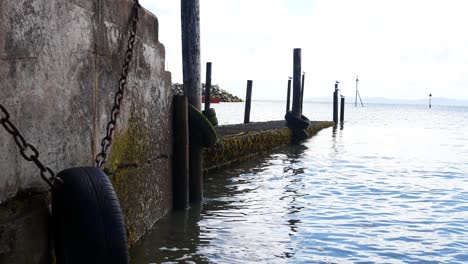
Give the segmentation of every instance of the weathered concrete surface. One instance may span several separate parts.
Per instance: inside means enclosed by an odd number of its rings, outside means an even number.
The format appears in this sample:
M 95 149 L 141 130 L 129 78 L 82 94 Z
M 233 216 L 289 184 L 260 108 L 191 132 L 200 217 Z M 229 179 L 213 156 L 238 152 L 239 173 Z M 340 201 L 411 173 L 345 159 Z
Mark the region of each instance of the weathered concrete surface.
M 47 200 L 44 194 L 35 195 L 28 194 L 24 197 L 20 197 L 7 203 L 0 205 L 0 263 L 50 263 L 50 234 L 48 226 L 50 216 L 47 207 Z M 16 254 L 11 254 L 13 252 Z
M 293 134 L 291 130 L 286 127 L 286 123 L 283 119 L 282 121 L 274 121 L 244 124 L 221 126 L 216 128 L 218 134 L 222 137 L 214 147 L 204 150 L 204 170 L 207 171 L 221 168 L 237 162 L 245 160 L 251 157 L 272 149 L 292 143 L 293 138 Z M 306 130 L 309 136 L 312 136 L 322 129 L 333 126 L 334 122 L 324 121 L 314 121 Z
M 68 1 L 48 0 L 0 0 L 0 100 L 8 109 L 14 122 L 28 140 L 38 148 L 41 160 L 57 172 L 66 168 L 85 165 L 93 165 L 94 157 L 100 149 L 100 141 L 105 132 L 105 126 L 108 121 L 126 47 L 132 3 L 132 0 L 72 0 Z M 138 30 L 134 58 L 130 68 L 128 91 L 125 96 L 108 167 L 122 205 L 130 235 L 130 242 L 134 241 L 162 215 L 171 208 L 171 197 L 170 162 L 172 153 L 171 130 L 171 103 L 172 97 L 170 73 L 165 71 L 165 48 L 158 40 L 158 21 L 151 13 L 142 11 Z M 15 202 L 20 193 L 41 193 L 47 190 L 33 164 L 22 159 L 13 140 L 4 130 L 0 128 L 0 204 Z M 19 254 L 25 250 L 22 244 L 33 243 L 39 251 L 43 246 L 43 235 L 31 233 L 32 242 L 23 241 L 28 235 L 17 237 L 16 248 L 9 247 L 3 238 L 0 242 L 0 260 Z M 22 218 L 4 218 L 0 208 L 0 230 L 6 230 L 5 224 L 12 230 L 22 228 Z M 29 211 L 32 218 L 42 206 L 36 206 Z

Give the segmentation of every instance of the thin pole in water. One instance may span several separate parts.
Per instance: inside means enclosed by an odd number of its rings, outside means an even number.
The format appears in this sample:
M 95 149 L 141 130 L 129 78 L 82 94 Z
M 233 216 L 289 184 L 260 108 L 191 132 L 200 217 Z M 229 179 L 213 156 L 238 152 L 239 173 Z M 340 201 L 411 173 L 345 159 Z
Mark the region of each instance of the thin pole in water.
M 292 109 L 292 113 L 295 117 L 300 118 L 301 118 L 301 74 L 302 73 L 301 68 L 301 49 L 299 48 L 295 48 L 293 52 L 293 92 Z
M 290 103 L 291 87 L 291 79 L 293 78 L 289 77 L 288 81 L 287 92 L 287 96 L 286 109 L 286 113 L 290 111 Z
M 333 94 L 333 121 L 335 124 L 336 126 L 338 123 L 338 86 L 339 82 L 337 81 L 336 80 L 335 86 L 335 90 Z
M 430 92 L 429 97 L 429 108 L 431 108 L 431 101 L 432 95 Z
M 207 111 L 210 109 L 211 93 L 211 78 L 212 68 L 212 64 L 211 62 L 207 62 L 206 67 L 206 77 L 205 100 L 205 111 Z
M 340 122 L 343 123 L 344 123 L 344 119 L 345 107 L 345 98 L 342 94 L 341 96 L 341 102 L 340 117 Z
M 252 94 L 252 85 L 253 81 L 248 79 L 247 84 L 246 101 L 245 106 L 244 123 L 249 123 L 250 121 L 251 100 Z
M 305 76 L 305 72 L 303 72 L 302 79 L 301 93 L 300 106 L 301 111 L 300 109 L 301 114 L 302 116 L 303 108 L 303 104 L 304 90 Z

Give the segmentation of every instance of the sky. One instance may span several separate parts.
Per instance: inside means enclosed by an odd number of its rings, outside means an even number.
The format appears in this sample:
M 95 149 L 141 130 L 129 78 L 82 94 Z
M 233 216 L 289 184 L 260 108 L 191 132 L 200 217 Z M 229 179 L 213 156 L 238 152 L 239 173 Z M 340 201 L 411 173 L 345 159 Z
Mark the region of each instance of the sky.
M 427 98 L 430 92 L 435 97 L 468 100 L 468 14 L 468 0 L 278 0 L 200 0 L 201 52 L 202 76 L 204 81 L 206 62 L 213 62 L 212 83 L 219 84 L 223 89 L 245 98 L 246 80 L 253 80 L 253 100 L 281 100 L 286 97 L 287 81 L 293 70 L 293 48 L 302 48 L 302 69 L 306 74 L 304 98 L 332 96 L 335 80 L 340 81 L 341 94 L 354 97 L 356 75 L 359 75 L 359 90 L 362 97 L 382 97 L 408 100 Z M 141 5 L 157 16 L 159 23 L 159 40 L 166 48 L 166 67 L 172 74 L 173 82 L 182 83 L 182 63 L 180 13 L 180 0 L 140 0 Z

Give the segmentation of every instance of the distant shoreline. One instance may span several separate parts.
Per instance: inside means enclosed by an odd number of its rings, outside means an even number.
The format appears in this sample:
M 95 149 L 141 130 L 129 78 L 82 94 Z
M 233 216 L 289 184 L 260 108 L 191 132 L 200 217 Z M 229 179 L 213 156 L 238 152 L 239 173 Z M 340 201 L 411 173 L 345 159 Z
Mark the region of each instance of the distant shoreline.
M 368 104 L 377 105 L 375 104 L 388 105 L 403 105 L 424 106 L 428 106 L 428 100 L 422 100 L 424 99 L 416 100 L 402 100 L 398 99 L 376 98 L 363 98 L 364 105 Z M 442 98 L 432 98 L 432 106 L 455 106 L 468 107 L 468 100 L 457 100 Z M 332 103 L 332 99 L 330 96 L 330 99 L 326 98 L 304 98 L 304 103 Z M 285 99 L 282 100 L 278 99 L 258 99 L 252 101 L 263 102 L 285 102 Z M 347 99 L 346 104 L 354 104 L 354 97 L 346 97 Z

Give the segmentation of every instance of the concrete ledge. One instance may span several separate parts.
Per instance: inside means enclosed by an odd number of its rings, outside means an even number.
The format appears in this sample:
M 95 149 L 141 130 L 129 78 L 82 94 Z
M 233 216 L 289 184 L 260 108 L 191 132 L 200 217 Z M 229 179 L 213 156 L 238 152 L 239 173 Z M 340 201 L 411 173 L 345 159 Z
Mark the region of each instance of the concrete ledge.
M 213 148 L 205 149 L 203 157 L 204 163 L 204 170 L 209 171 L 222 168 L 234 163 L 249 159 L 253 156 L 260 154 L 272 149 L 292 143 L 292 133 L 290 129 L 286 127 L 285 121 L 271 121 L 269 122 L 253 123 L 236 125 L 222 126 L 217 129 L 218 134 L 221 138 Z M 307 130 L 308 135 L 312 136 L 322 129 L 332 126 L 335 123 L 328 121 L 313 121 Z

